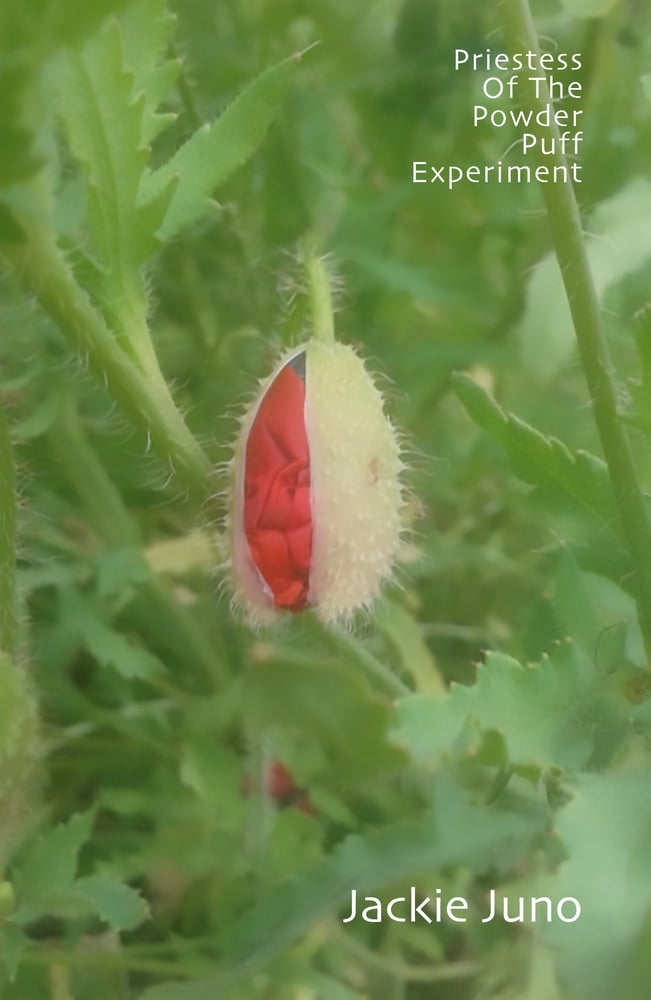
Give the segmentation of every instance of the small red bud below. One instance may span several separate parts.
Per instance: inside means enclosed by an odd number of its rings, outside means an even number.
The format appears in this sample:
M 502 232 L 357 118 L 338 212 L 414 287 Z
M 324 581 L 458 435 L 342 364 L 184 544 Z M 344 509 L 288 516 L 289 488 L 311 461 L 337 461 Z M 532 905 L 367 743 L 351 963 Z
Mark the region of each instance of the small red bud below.
M 295 784 L 293 777 L 284 765 L 279 760 L 273 759 L 265 766 L 264 777 L 264 789 L 266 794 L 281 808 L 293 807 L 306 814 L 312 816 L 316 815 L 315 811 L 306 792 Z M 248 774 L 243 777 L 241 788 L 244 795 L 251 794 L 253 787 L 252 778 Z
M 297 790 L 297 788 L 291 775 L 285 766 L 279 760 L 272 760 L 267 767 L 265 778 L 268 794 L 273 798 L 279 800 L 284 800 L 292 797 Z

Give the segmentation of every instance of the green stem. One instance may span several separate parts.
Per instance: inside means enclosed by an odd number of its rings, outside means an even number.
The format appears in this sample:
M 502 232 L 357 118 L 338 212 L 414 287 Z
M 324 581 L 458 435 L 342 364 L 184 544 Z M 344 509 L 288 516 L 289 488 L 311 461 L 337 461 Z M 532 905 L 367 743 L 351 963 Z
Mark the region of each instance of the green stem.
M 397 677 L 393 673 L 391 669 L 373 655 L 358 639 L 342 630 L 330 631 L 319 624 L 319 629 L 323 640 L 325 641 L 343 657 L 351 657 L 376 681 L 390 694 L 397 699 L 413 694 L 412 690 Z
M 333 306 L 330 281 L 327 270 L 322 258 L 316 254 L 313 242 L 308 237 L 303 246 L 302 253 L 308 284 L 308 288 L 313 327 L 312 332 L 314 339 L 326 342 L 331 342 L 335 341 Z
M 15 476 L 8 425 L 4 412 L 0 407 L 0 650 L 11 657 L 16 655 L 18 643 L 18 615 L 15 566 L 16 524 Z
M 600 305 L 591 274 L 584 241 L 580 214 L 564 156 L 561 150 L 559 131 L 555 123 L 548 127 L 537 123 L 535 117 L 551 100 L 545 84 L 538 93 L 531 77 L 541 73 L 520 74 L 519 85 L 523 108 L 534 113 L 528 127 L 537 137 L 536 152 L 539 162 L 551 167 L 550 173 L 566 179 L 541 184 L 559 266 L 562 274 L 576 335 L 579 353 L 591 400 L 593 412 L 619 511 L 622 530 L 630 555 L 638 613 L 647 648 L 651 653 L 651 531 L 629 441 L 617 412 L 617 396 L 613 368 L 602 326 Z M 539 52 L 537 35 L 527 0 L 503 0 L 499 5 L 505 41 L 512 52 Z M 544 139 L 546 149 L 553 145 L 553 152 L 543 156 L 539 149 Z
M 34 767 L 37 745 L 35 702 L 25 673 L 17 662 L 18 646 L 18 613 L 15 566 L 16 521 L 15 506 L 15 477 L 9 433 L 4 413 L 0 409 L 0 880 L 8 850 L 17 837 L 28 798 L 28 786 Z M 2 895 L 6 896 L 8 889 L 2 883 Z
M 200 501 L 204 499 L 209 491 L 211 463 L 185 424 L 162 377 L 153 379 L 150 371 L 144 372 L 127 356 L 86 294 L 79 286 L 61 250 L 49 235 L 32 229 L 21 250 L 14 250 L 12 257 L 21 275 L 36 296 L 41 305 L 65 336 L 87 361 L 158 455 L 171 470 L 190 496 Z

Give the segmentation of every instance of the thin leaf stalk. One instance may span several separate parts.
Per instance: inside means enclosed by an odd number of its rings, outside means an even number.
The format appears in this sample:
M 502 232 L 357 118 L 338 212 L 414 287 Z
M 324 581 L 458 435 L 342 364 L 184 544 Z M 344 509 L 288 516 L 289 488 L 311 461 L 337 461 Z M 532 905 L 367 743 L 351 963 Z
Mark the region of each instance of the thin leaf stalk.
M 549 126 L 540 124 L 534 116 L 552 101 L 546 83 L 538 90 L 525 70 L 519 77 L 519 90 L 522 106 L 533 113 L 528 127 L 538 140 L 533 152 L 537 162 L 551 167 L 550 174 L 561 179 L 541 185 L 553 241 L 573 320 L 580 359 L 588 387 L 593 413 L 617 504 L 622 531 L 629 551 L 638 613 L 648 655 L 651 656 L 651 530 L 635 465 L 631 445 L 617 411 L 617 393 L 614 371 L 603 329 L 600 306 L 587 256 L 580 214 L 566 159 L 561 149 L 559 130 L 553 119 Z M 539 52 L 537 35 L 527 0 L 500 0 L 499 9 L 505 42 L 512 52 L 530 51 Z M 553 152 L 543 155 L 540 148 L 543 140 L 547 149 L 553 143 Z M 555 172 L 556 167 L 567 169 Z
M 331 342 L 335 341 L 334 318 L 331 285 L 326 266 L 322 257 L 318 256 L 311 240 L 306 239 L 303 249 L 303 260 L 307 279 L 309 300 L 312 317 L 312 336 L 317 340 L 325 342 Z

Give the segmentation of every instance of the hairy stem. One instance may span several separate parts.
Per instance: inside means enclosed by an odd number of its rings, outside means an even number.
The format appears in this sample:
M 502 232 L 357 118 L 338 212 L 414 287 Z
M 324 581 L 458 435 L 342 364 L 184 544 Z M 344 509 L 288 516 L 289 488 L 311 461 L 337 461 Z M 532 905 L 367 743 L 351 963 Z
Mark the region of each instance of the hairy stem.
M 312 317 L 312 334 L 315 339 L 326 342 L 332 342 L 335 338 L 333 309 L 331 287 L 327 270 L 322 258 L 318 256 L 312 240 L 306 238 L 302 249 L 303 261 L 307 277 L 309 298 Z
M 151 369 L 145 372 L 127 356 L 86 294 L 79 286 L 63 254 L 52 237 L 38 230 L 32 230 L 27 241 L 11 254 L 20 274 L 65 337 L 88 362 L 94 372 L 103 382 L 128 415 L 134 427 L 140 431 L 188 494 L 199 502 L 209 493 L 210 462 L 183 420 L 162 377 L 152 377 Z
M 651 652 L 651 532 L 629 441 L 617 412 L 616 388 L 613 368 L 603 330 L 599 303 L 587 258 L 580 215 L 573 187 L 568 179 L 541 184 L 557 257 L 562 275 L 575 329 L 580 358 L 587 383 L 596 423 L 619 511 L 623 535 L 629 550 L 639 617 L 648 652 Z M 519 78 L 519 91 L 523 108 L 534 113 L 528 128 L 538 137 L 535 152 L 540 162 L 552 168 L 568 166 L 561 148 L 558 126 L 554 123 L 547 127 L 536 122 L 535 115 L 552 101 L 545 85 L 537 92 L 531 77 L 542 75 L 523 72 Z M 499 7 L 505 41 L 512 52 L 539 51 L 537 36 L 527 0 L 502 0 Z M 543 139 L 548 149 L 552 143 L 554 151 L 544 156 L 539 152 Z M 568 169 L 558 172 L 558 177 L 569 176 Z

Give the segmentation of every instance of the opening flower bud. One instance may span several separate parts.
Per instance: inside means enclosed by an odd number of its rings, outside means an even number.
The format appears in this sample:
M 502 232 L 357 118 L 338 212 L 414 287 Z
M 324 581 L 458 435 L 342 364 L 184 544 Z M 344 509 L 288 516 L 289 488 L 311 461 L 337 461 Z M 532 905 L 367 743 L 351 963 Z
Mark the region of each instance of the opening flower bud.
M 349 618 L 355 610 L 370 606 L 383 580 L 390 576 L 400 544 L 404 498 L 400 477 L 403 466 L 395 430 L 385 414 L 381 394 L 353 348 L 334 341 L 313 340 L 290 352 L 262 385 L 260 393 L 243 419 L 233 458 L 230 506 L 230 547 L 235 599 L 254 622 L 270 621 L 281 611 L 297 612 L 312 606 L 326 622 Z

